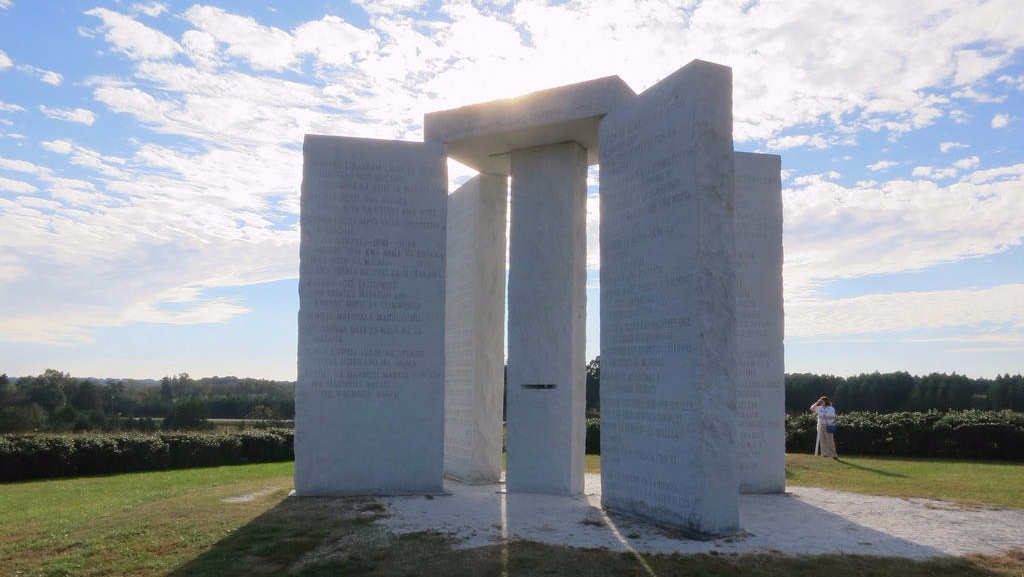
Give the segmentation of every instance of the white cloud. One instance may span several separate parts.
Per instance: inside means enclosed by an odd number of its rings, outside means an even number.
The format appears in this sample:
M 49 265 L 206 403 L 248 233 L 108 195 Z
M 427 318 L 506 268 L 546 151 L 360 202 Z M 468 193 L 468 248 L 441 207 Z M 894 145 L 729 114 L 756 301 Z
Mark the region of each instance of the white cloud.
M 0 50 L 0 70 L 3 70 L 12 66 L 13 66 L 13 62 L 3 50 Z
M 887 169 L 897 165 L 900 163 L 893 161 L 885 160 L 881 160 L 877 162 L 866 166 L 868 169 L 874 172 L 887 170 Z
M 181 50 L 180 46 L 169 36 L 160 31 L 150 28 L 131 18 L 120 13 L 103 8 L 94 8 L 84 13 L 102 19 L 103 23 L 100 29 L 104 32 L 105 39 L 111 44 L 114 51 L 125 55 L 134 60 L 140 60 L 163 59 L 172 57 Z
M 35 77 L 45 83 L 55 86 L 59 86 L 63 81 L 63 76 L 56 72 L 27 65 L 20 65 L 16 68 L 20 71 Z
M 942 186 L 931 180 L 891 180 L 870 188 L 848 188 L 815 175 L 793 179 L 794 188 L 783 190 L 786 253 L 785 272 L 787 294 L 792 298 L 815 296 L 822 283 L 836 279 L 924 269 L 942 263 L 1001 252 L 1024 241 L 1024 235 L 1016 221 L 1024 211 L 1024 197 L 1019 191 L 1024 179 L 1024 164 L 972 172 L 957 181 Z M 937 177 L 935 168 L 919 167 L 922 176 Z
M 1015 181 L 1024 182 L 1024 163 L 1015 165 L 1002 167 L 973 172 L 967 180 L 973 184 L 985 184 L 1009 181 Z
M 46 169 L 28 161 L 17 159 L 12 159 L 0 157 L 0 169 L 38 175 L 47 172 L 47 169 Z
M 958 142 L 952 141 L 950 142 L 941 142 L 939 148 L 942 153 L 946 153 L 951 150 L 958 149 L 969 148 L 969 145 Z
M 152 2 L 145 4 L 136 3 L 131 5 L 130 10 L 131 12 L 144 15 L 155 18 L 168 11 L 168 7 L 164 4 L 156 2 Z
M 22 112 L 26 110 L 23 107 L 13 104 L 6 103 L 0 100 L 0 112 Z
M 829 146 L 828 141 L 820 135 L 788 135 L 769 140 L 767 144 L 770 149 L 777 150 L 784 150 L 801 146 L 808 146 L 818 149 L 823 149 Z
M 957 168 L 962 170 L 966 170 L 976 168 L 980 164 L 980 160 L 978 156 L 972 156 L 963 158 L 953 163 L 953 166 Z
M 13 0 L 0 0 L 0 9 L 6 10 L 13 6 Z
M 103 51 L 128 55 L 131 69 L 87 80 L 96 101 L 160 134 L 187 137 L 184 142 L 136 131 L 136 140 L 105 149 L 90 150 L 67 140 L 48 140 L 41 146 L 99 175 L 92 183 L 42 174 L 38 184 L 58 205 L 42 216 L 41 206 L 0 199 L 0 231 L 20 256 L 1 269 L 30 271 L 20 276 L 0 274 L 0 332 L 56 341 L 88 338 L 90 327 L 140 322 L 195 322 L 226 319 L 245 311 L 236 301 L 207 297 L 204 289 L 295 277 L 301 139 L 305 132 L 418 140 L 424 112 L 618 73 L 639 92 L 696 56 L 733 66 L 736 141 L 765 140 L 768 148 L 829 147 L 854 143 L 864 130 L 904 133 L 948 118 L 967 122 L 966 102 L 988 89 L 1001 61 L 1024 47 L 1019 28 L 1006 22 L 1004 4 L 942 0 L 864 3 L 852 9 L 839 3 L 704 3 L 605 1 L 501 4 L 444 3 L 441 17 L 424 17 L 419 0 L 369 4 L 370 27 L 360 27 L 331 15 L 283 29 L 218 8 L 195 4 L 181 18 L 145 22 L 102 8 L 94 9 Z M 797 175 L 786 195 L 787 294 L 807 296 L 831 279 L 913 269 L 1001 250 L 1019 242 L 1021 168 L 996 167 L 943 186 L 928 180 L 859 181 L 853 188 L 838 183 L 839 174 Z M 977 168 L 974 162 L 943 168 L 921 167 L 929 177 Z M 156 4 L 131 7 L 133 14 L 165 14 Z M 588 197 L 588 216 L 594 220 L 599 200 Z M 32 304 L 16 295 L 40 295 Z
M 49 118 L 66 121 L 79 123 L 91 126 L 94 122 L 96 117 L 93 112 L 82 108 L 68 109 L 49 108 L 44 105 L 40 105 L 38 109 Z
M 811 300 L 786 303 L 786 337 L 813 337 L 831 335 L 869 334 L 955 327 L 961 328 L 978 327 L 993 323 L 1024 322 L 1024 311 L 1018 303 L 1024 302 L 1024 284 L 1009 284 L 986 289 L 974 289 L 874 294 L 834 300 Z
M 968 124 L 973 117 L 973 115 L 963 110 L 958 109 L 950 111 L 950 118 L 957 124 Z
M 957 167 L 937 168 L 929 166 L 917 166 L 912 171 L 912 175 L 915 176 L 934 179 L 943 179 L 955 177 L 959 173 L 959 169 Z
M 281 29 L 260 25 L 254 18 L 234 15 L 218 7 L 194 5 L 183 14 L 188 22 L 227 46 L 226 50 L 229 55 L 239 57 L 247 61 L 256 69 L 269 70 L 280 70 L 295 62 L 294 49 L 292 36 Z
M 35 186 L 27 182 L 0 177 L 0 191 L 26 194 L 30 194 L 38 190 Z
M 970 100 L 975 102 L 984 103 L 999 103 L 1003 102 L 1007 99 L 1007 95 L 1000 95 L 996 96 L 978 91 L 974 86 L 968 86 L 968 87 L 952 92 L 952 98 Z
M 991 121 L 991 128 L 1003 128 L 1007 126 L 1009 122 L 1009 115 L 1004 113 L 995 114 Z
M 69 140 L 58 140 L 54 141 L 47 141 L 41 142 L 41 146 L 46 149 L 61 154 L 70 154 L 73 148 L 73 143 Z
M 986 53 L 980 50 L 965 49 L 955 52 L 956 64 L 956 70 L 953 82 L 959 86 L 967 86 L 983 78 L 1005 66 L 1013 54 L 995 51 Z
M 294 48 L 297 52 L 314 54 L 319 62 L 336 67 L 348 66 L 358 59 L 366 58 L 378 48 L 379 39 L 375 32 L 360 29 L 336 16 L 329 15 L 320 20 L 308 22 L 297 28 L 294 34 Z
M 1024 91 L 1024 75 L 1019 76 L 1015 77 L 1008 75 L 1003 75 L 997 78 L 997 82 L 1004 83 L 1014 87 L 1020 91 Z

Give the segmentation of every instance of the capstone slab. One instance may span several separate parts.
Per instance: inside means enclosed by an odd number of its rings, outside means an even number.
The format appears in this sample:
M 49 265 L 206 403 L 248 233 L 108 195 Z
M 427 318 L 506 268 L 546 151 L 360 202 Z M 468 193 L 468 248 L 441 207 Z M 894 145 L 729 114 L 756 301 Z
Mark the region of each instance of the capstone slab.
M 737 279 L 737 322 L 738 450 L 737 454 L 740 491 L 744 493 L 772 493 L 785 491 L 785 422 L 783 276 L 783 209 L 781 193 L 781 160 L 780 156 L 735 152 Z
M 468 483 L 498 483 L 502 468 L 502 416 L 504 360 L 504 330 L 507 176 L 479 174 L 448 196 L 445 357 L 445 475 Z
M 598 121 L 615 107 L 636 95 L 617 75 L 535 92 L 514 98 L 494 101 L 426 114 L 424 118 L 425 142 L 447 143 L 449 156 L 483 173 L 510 174 L 510 151 L 565 142 L 577 142 L 587 151 L 589 164 L 597 163 L 598 156 Z
M 607 509 L 623 512 L 693 533 L 713 535 L 735 532 L 739 528 L 736 441 L 735 233 L 731 69 L 696 60 L 608 114 L 600 125 L 601 263 L 601 389 L 602 505 Z
M 443 486 L 445 274 L 447 177 L 444 145 L 307 135 L 303 147 L 298 335 L 298 378 L 295 397 L 295 488 L 298 495 L 377 494 L 441 491 Z

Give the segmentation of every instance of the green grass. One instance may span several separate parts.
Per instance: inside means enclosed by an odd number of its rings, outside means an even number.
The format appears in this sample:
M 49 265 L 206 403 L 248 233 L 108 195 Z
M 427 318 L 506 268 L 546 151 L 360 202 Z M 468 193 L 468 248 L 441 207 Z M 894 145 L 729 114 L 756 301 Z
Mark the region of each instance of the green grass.
M 266 464 L 60 480 L 0 485 L 0 575 L 51 576 L 170 575 L 174 576 L 349 575 L 657 575 L 819 575 L 826 566 L 830 577 L 861 575 L 913 577 L 931 575 L 1024 575 L 1024 553 L 919 562 L 902 559 L 845 556 L 802 557 L 778 555 L 645 555 L 518 542 L 454 551 L 444 535 L 428 533 L 394 536 L 373 522 L 386 512 L 373 498 L 284 498 L 292 485 L 293 463 Z M 1020 465 L 853 458 L 838 462 L 801 454 L 787 457 L 788 482 L 902 496 L 933 496 L 931 490 L 954 491 L 957 501 L 993 506 L 1020 506 L 993 496 L 990 486 L 1004 485 L 1000 493 L 1013 493 L 1010 487 L 1020 488 Z M 599 457 L 587 456 L 587 472 L 599 471 Z M 254 495 L 250 500 L 229 502 L 225 498 Z
M 232 467 L 224 467 L 28 482 L 0 485 L 0 567 L 5 575 L 159 575 L 187 561 L 283 499 L 292 484 L 293 463 L 286 462 Z M 223 499 L 271 488 L 278 489 L 252 501 L 228 504 Z
M 955 461 L 949 460 L 869 457 L 841 457 L 839 461 L 805 454 L 788 454 L 786 460 L 786 484 L 829 488 L 848 491 L 905 498 L 916 497 L 944 500 L 974 506 L 1001 507 L 1024 509 L 1024 463 Z

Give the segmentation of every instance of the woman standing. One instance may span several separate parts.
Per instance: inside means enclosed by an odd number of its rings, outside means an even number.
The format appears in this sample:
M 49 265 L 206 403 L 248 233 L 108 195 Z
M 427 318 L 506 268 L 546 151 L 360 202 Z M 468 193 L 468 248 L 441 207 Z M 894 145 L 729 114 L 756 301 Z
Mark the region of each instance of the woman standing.
M 821 396 L 809 409 L 817 414 L 817 429 L 818 445 L 822 456 L 838 459 L 833 434 L 835 423 L 836 412 L 828 396 Z

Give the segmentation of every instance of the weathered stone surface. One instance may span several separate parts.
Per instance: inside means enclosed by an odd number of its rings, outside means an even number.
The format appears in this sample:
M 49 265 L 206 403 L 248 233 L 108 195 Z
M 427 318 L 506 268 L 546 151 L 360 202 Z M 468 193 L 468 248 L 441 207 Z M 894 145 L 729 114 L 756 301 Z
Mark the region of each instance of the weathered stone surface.
M 783 277 L 783 210 L 781 192 L 781 160 L 780 156 L 736 152 L 735 157 L 736 198 L 737 298 L 738 430 L 738 470 L 740 491 L 747 493 L 783 492 L 785 488 L 785 425 Z
M 298 380 L 296 388 L 295 487 L 299 495 L 429 492 L 442 491 L 444 435 L 444 377 L 446 166 L 444 145 L 307 135 L 305 139 L 301 210 L 298 357 Z
M 587 152 L 576 143 L 564 143 L 512 152 L 510 262 L 508 297 L 507 489 L 511 492 L 533 492 L 573 496 L 582 492 L 585 432 L 585 322 L 586 246 L 585 229 Z
M 426 114 L 424 120 L 425 141 L 447 143 L 449 156 L 481 172 L 510 175 L 509 151 L 564 142 L 577 142 L 588 151 L 590 164 L 597 163 L 598 147 L 598 122 L 610 109 L 634 97 L 633 91 L 616 75 L 531 93 L 515 98 L 494 101 Z
M 502 464 L 502 420 L 504 353 L 504 326 L 507 178 L 499 175 L 480 174 L 448 196 L 445 359 L 445 475 L 470 483 L 497 483 L 500 479 Z
M 734 181 L 732 134 L 731 69 L 696 60 L 606 116 L 600 126 L 601 212 L 601 334 L 602 506 L 701 534 L 729 533 L 738 530 L 738 490 L 736 468 L 736 393 Z

